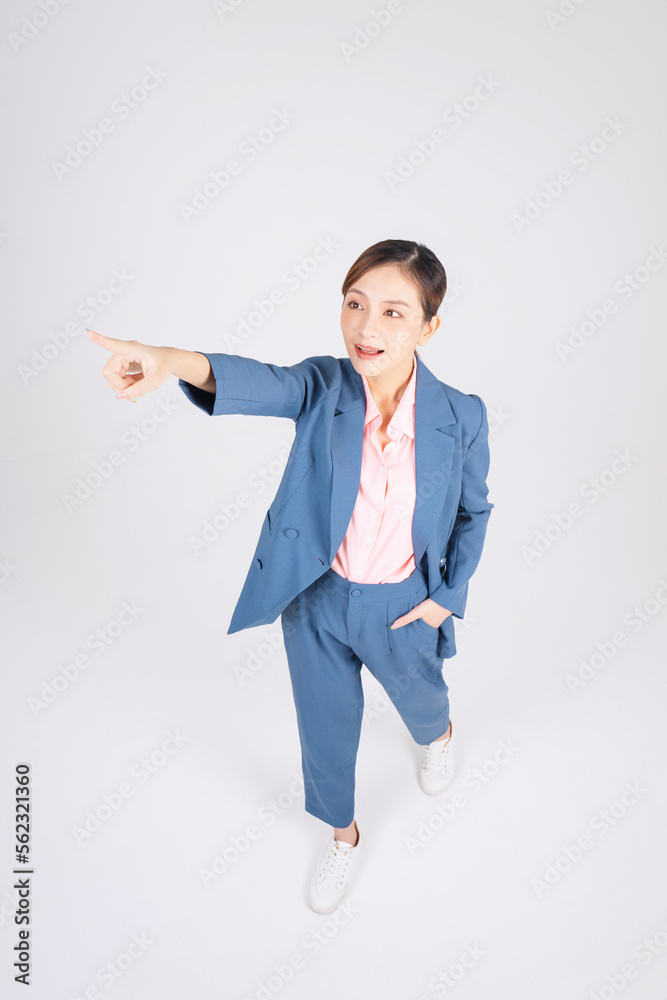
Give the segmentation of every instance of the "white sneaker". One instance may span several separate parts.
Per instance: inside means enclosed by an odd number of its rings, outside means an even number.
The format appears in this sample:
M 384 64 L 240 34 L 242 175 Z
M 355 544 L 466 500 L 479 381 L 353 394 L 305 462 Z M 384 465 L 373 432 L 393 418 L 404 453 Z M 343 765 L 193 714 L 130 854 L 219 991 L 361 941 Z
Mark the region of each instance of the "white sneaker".
M 319 913 L 330 913 L 340 905 L 347 890 L 350 877 L 363 846 L 363 836 L 355 820 L 358 837 L 357 843 L 354 847 L 346 842 L 335 839 L 331 836 L 310 881 L 308 895 L 309 906 Z
M 420 786 L 426 794 L 438 795 L 445 791 L 453 780 L 455 771 L 454 742 L 455 738 L 452 721 L 450 738 L 446 740 L 434 741 L 425 747 L 420 773 Z

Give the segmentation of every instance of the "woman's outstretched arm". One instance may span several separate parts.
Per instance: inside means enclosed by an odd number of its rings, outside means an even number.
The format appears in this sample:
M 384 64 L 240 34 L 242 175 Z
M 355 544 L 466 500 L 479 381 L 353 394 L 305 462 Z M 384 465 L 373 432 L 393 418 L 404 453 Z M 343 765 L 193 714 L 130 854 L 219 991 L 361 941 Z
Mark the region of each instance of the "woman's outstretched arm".
M 88 336 L 93 342 L 112 353 L 101 372 L 113 390 L 129 399 L 138 398 L 160 387 L 172 375 L 177 376 L 179 386 L 193 403 L 209 415 L 238 414 L 277 416 L 298 421 L 304 412 L 311 410 L 327 395 L 339 388 L 341 380 L 340 361 L 330 356 L 311 357 L 292 365 L 279 365 L 261 362 L 253 358 L 224 353 L 191 351 L 168 347 L 156 347 L 138 342 L 109 338 L 89 329 Z

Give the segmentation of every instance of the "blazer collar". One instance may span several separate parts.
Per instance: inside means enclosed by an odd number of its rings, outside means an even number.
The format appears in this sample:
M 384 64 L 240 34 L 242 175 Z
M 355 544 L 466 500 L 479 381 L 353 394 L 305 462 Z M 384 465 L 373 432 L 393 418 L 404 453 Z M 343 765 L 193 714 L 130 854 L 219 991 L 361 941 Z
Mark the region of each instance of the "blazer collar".
M 417 364 L 415 402 L 415 422 L 420 421 L 436 428 L 452 423 L 456 420 L 443 385 L 427 367 L 420 357 L 416 357 Z M 354 367 L 349 357 L 340 360 L 342 378 L 340 394 L 336 406 L 337 411 L 346 411 L 361 405 L 366 406 L 366 396 L 361 376 Z

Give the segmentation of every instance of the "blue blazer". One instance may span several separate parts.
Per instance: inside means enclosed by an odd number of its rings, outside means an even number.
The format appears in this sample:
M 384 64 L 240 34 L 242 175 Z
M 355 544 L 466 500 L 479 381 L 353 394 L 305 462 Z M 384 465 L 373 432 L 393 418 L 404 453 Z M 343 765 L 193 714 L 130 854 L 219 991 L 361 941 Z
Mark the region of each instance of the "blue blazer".
M 179 378 L 178 384 L 192 403 L 210 415 L 231 414 L 271 415 L 293 419 L 296 433 L 279 487 L 264 519 L 256 549 L 226 634 L 275 621 L 292 599 L 328 570 L 343 540 L 356 502 L 360 480 L 366 397 L 362 379 L 348 357 L 312 356 L 292 366 L 281 366 L 231 354 L 198 352 L 208 357 L 216 383 L 215 394 L 204 391 Z M 469 581 L 480 560 L 492 504 L 487 499 L 486 479 L 489 467 L 488 424 L 485 404 L 479 396 L 465 393 L 438 380 L 421 359 L 417 358 L 415 409 L 415 451 L 416 497 L 412 528 L 415 564 L 426 571 L 430 598 L 453 613 L 440 625 L 437 652 L 443 659 L 456 654 L 453 617 L 464 617 Z

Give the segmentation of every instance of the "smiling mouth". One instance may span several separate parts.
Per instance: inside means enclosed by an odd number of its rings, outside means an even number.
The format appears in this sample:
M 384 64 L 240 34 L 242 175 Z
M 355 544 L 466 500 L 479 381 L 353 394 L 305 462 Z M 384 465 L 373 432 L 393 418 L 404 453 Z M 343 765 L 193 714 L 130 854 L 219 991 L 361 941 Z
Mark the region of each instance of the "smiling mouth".
M 366 348 L 358 344 L 354 344 L 355 348 L 358 354 L 360 355 L 372 357 L 373 356 L 377 356 L 384 351 L 380 349 Z

